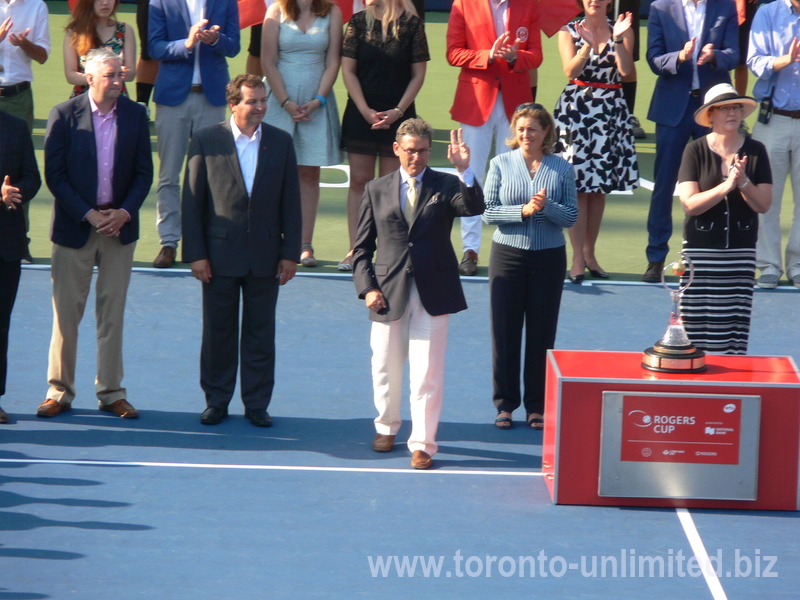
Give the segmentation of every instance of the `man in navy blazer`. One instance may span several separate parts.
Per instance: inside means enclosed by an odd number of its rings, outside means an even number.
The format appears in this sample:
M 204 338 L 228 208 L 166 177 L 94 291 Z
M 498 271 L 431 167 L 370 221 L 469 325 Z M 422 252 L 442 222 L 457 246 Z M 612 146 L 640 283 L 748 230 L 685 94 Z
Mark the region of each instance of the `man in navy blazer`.
M 673 196 L 683 151 L 690 139 L 704 136 L 709 130 L 694 123 L 693 113 L 701 106 L 706 91 L 718 83 L 730 82 L 729 71 L 737 66 L 739 54 L 737 9 L 734 0 L 656 0 L 651 6 L 648 21 L 648 45 L 646 57 L 651 69 L 658 76 L 647 118 L 656 123 L 656 153 L 654 169 L 654 184 L 648 219 L 647 269 L 642 279 L 647 282 L 661 282 L 661 274 L 668 251 L 668 243 L 672 233 L 672 214 Z
M 226 58 L 236 57 L 240 50 L 240 35 L 238 5 L 236 0 L 151 0 L 148 19 L 149 37 L 148 49 L 151 58 L 160 62 L 154 94 L 160 167 L 158 181 L 157 224 L 161 249 L 153 264 L 156 268 L 168 268 L 173 264 L 181 234 L 181 204 L 180 177 L 190 138 L 198 130 L 222 121 L 225 117 L 226 96 L 225 91 L 229 76 Z
M 201 424 L 216 425 L 226 418 L 235 387 L 239 354 L 239 311 L 241 294 L 241 394 L 246 416 L 254 426 L 267 427 L 273 423 L 267 411 L 274 386 L 275 348 L 275 311 L 279 287 L 293 278 L 300 258 L 301 226 L 299 179 L 292 137 L 278 128 L 262 123 L 266 108 L 266 90 L 261 78 L 254 75 L 239 75 L 228 84 L 227 95 L 232 114 L 229 120 L 198 131 L 193 137 L 189 152 L 183 191 L 183 261 L 190 263 L 193 275 L 202 282 L 203 306 L 203 328 L 200 371 L 200 382 L 206 398 L 206 407 L 201 416 Z
M 27 254 L 27 243 L 24 214 L 21 207 L 32 199 L 39 190 L 41 182 L 29 129 L 24 120 L 0 110 L 0 398 L 5 394 L 8 342 L 10 319 L 16 296 L 21 272 L 21 259 Z M 0 407 L 0 424 L 9 422 L 6 414 Z
M 353 278 L 359 297 L 365 300 L 372 323 L 371 341 L 374 400 L 378 413 L 373 449 L 379 452 L 389 452 L 400 427 L 402 380 L 405 361 L 409 361 L 412 432 L 407 443 L 412 455 L 411 467 L 427 469 L 438 448 L 435 439 L 443 397 L 444 369 L 449 315 L 467 308 L 458 273 L 458 261 L 451 242 L 452 223 L 455 217 L 481 215 L 484 209 L 483 194 L 469 167 L 469 150 L 463 142 L 461 131 L 452 133 L 448 156 L 461 176 L 457 177 L 426 168 L 432 141 L 432 127 L 421 119 L 408 119 L 397 130 L 394 152 L 400 159 L 401 169 L 367 184 L 361 204 L 353 258 Z
M 51 418 L 69 409 L 76 394 L 75 379 L 78 328 L 82 318 L 94 267 L 99 270 L 96 284 L 97 358 L 96 392 L 101 409 L 124 418 L 136 418 L 139 414 L 127 401 L 127 394 L 121 383 L 123 376 L 122 352 L 123 318 L 135 244 L 139 236 L 138 212 L 152 184 L 153 169 L 148 122 L 144 108 L 120 95 L 124 75 L 119 57 L 106 47 L 88 52 L 86 70 L 89 92 L 53 107 L 49 117 L 45 142 L 45 180 L 54 197 L 54 206 L 51 233 L 54 324 L 50 347 L 48 373 L 49 390 L 36 415 Z

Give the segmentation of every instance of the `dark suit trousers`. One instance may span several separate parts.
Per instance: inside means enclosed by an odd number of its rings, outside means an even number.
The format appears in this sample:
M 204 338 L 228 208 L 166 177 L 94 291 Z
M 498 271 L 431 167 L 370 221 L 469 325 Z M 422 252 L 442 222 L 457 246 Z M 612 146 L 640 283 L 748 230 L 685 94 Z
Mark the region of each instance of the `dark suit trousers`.
M 702 103 L 702 99 L 691 97 L 681 122 L 675 127 L 660 124 L 656 124 L 656 153 L 654 167 L 654 188 L 652 193 L 647 225 L 648 233 L 647 260 L 653 262 L 663 262 L 669 251 L 668 243 L 673 232 L 672 215 L 674 192 L 684 149 L 690 140 L 699 138 L 708 133 L 708 129 L 695 123 L 693 115 Z
M 238 358 L 241 353 L 241 373 L 240 390 L 243 403 L 248 409 L 266 409 L 270 402 L 274 385 L 275 345 L 275 311 L 279 288 L 278 279 L 274 277 L 256 277 L 251 274 L 244 277 L 212 276 L 211 282 L 203 285 L 203 335 L 201 353 L 200 378 L 202 388 L 206 395 L 207 406 L 226 407 L 232 398 L 235 389 Z M 241 340 L 239 333 L 240 290 L 242 299 Z
M 0 396 L 5 395 L 5 390 L 7 370 L 7 356 L 10 320 L 18 288 L 21 271 L 20 261 L 7 261 L 0 258 Z
M 493 348 L 493 400 L 498 412 L 511 412 L 521 405 L 520 382 L 522 332 L 525 328 L 524 403 L 526 414 L 537 413 L 543 414 L 547 350 L 554 348 L 566 263 L 565 246 L 535 251 L 518 249 L 493 242 L 489 268 L 492 342 Z

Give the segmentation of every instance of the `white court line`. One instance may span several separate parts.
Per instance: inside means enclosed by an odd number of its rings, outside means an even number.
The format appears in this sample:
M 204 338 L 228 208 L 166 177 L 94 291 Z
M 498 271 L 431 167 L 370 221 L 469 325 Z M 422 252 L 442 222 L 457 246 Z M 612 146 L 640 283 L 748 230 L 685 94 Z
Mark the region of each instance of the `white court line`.
M 406 468 L 379 468 L 304 466 L 280 465 L 255 465 L 233 464 L 156 462 L 82 460 L 47 459 L 0 459 L 0 463 L 15 464 L 49 464 L 85 466 L 152 467 L 179 468 L 243 470 L 335 472 L 352 473 L 415 473 L 424 472 L 451 475 L 476 475 L 526 477 L 542 477 L 542 472 L 513 471 L 461 470 L 447 470 L 443 469 L 421 470 Z
M 686 508 L 677 508 L 676 512 L 680 521 L 686 536 L 692 548 L 693 552 L 714 600 L 727 600 L 727 596 L 725 592 L 710 560 L 708 554 L 690 513 Z

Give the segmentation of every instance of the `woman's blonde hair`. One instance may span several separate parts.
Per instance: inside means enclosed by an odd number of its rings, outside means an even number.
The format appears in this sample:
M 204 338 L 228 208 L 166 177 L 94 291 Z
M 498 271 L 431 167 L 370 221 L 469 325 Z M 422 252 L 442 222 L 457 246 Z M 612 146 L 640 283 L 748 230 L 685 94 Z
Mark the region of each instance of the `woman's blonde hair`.
M 537 121 L 542 129 L 546 131 L 545 138 L 542 145 L 543 154 L 551 154 L 557 139 L 555 124 L 552 117 L 541 104 L 533 103 L 526 103 L 518 106 L 515 111 L 512 117 L 510 127 L 511 136 L 505 141 L 512 150 L 516 150 L 520 145 L 516 138 L 515 130 L 517 122 L 520 118 L 530 117 Z
M 390 36 L 395 38 L 399 38 L 399 21 L 403 14 L 410 16 L 418 16 L 411 0 L 383 0 L 384 9 L 383 18 L 381 19 L 382 37 L 382 41 L 386 42 Z M 376 18 L 376 9 L 374 4 L 366 7 L 366 22 L 368 35 L 371 34 Z

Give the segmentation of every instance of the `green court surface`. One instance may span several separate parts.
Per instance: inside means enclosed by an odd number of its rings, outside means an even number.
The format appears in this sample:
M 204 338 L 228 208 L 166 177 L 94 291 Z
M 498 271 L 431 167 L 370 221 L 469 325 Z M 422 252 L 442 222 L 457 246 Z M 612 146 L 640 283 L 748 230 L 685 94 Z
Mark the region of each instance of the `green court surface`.
M 617 279 L 638 279 L 648 265 L 644 251 L 647 239 L 646 222 L 650 193 L 646 183 L 652 180 L 655 145 L 654 124 L 645 119 L 655 80 L 643 57 L 638 66 L 639 81 L 636 112 L 649 138 L 637 142 L 641 178 L 647 181 L 632 194 L 609 196 L 598 246 L 598 257 L 601 265 Z M 458 70 L 446 64 L 445 41 L 448 13 L 430 12 L 427 16 L 426 30 L 432 59 L 428 64 L 426 80 L 417 100 L 417 112 L 437 129 L 435 150 L 431 158 L 431 166 L 447 166 L 445 144 L 449 139 L 448 130 L 458 125 L 449 116 Z M 51 107 L 69 97 L 70 88 L 63 75 L 62 45 L 67 16 L 67 2 L 49 2 L 52 50 L 46 65 L 34 65 L 36 118 L 34 139 L 41 170 L 43 161 L 42 150 L 47 116 Z M 347 252 L 348 244 L 344 187 L 323 187 L 314 240 L 316 255 L 321 261 L 317 271 L 334 272 L 337 263 Z M 539 71 L 538 101 L 549 108 L 554 107 L 566 81 L 562 70 L 555 37 L 550 39 L 543 36 L 544 62 Z M 49 230 L 52 201 L 51 193 L 44 186 L 31 205 L 31 250 L 36 262 L 48 262 L 50 254 Z M 141 211 L 141 237 L 136 250 L 135 261 L 138 266 L 148 266 L 158 252 L 159 242 L 155 226 L 156 196 L 155 183 Z M 674 259 L 680 246 L 680 232 L 683 214 L 677 201 L 672 212 L 676 230 L 672 238 L 670 259 Z M 243 72 L 250 32 L 242 31 L 242 53 L 229 62 L 231 75 Z M 484 241 L 480 259 L 482 266 L 478 274 L 485 275 L 492 227 L 484 227 Z M 323 183 L 343 183 L 347 175 L 341 170 L 323 169 Z M 135 6 L 123 3 L 118 18 L 135 27 Z M 792 201 L 785 201 L 783 207 L 784 235 L 788 235 L 788 225 L 791 221 Z M 346 92 L 340 77 L 335 87 L 340 110 L 345 106 Z M 456 224 L 453 234 L 454 248 L 461 255 L 460 235 Z M 646 48 L 646 20 L 642 29 L 642 48 Z M 157 165 L 155 133 L 151 129 L 155 161 Z

